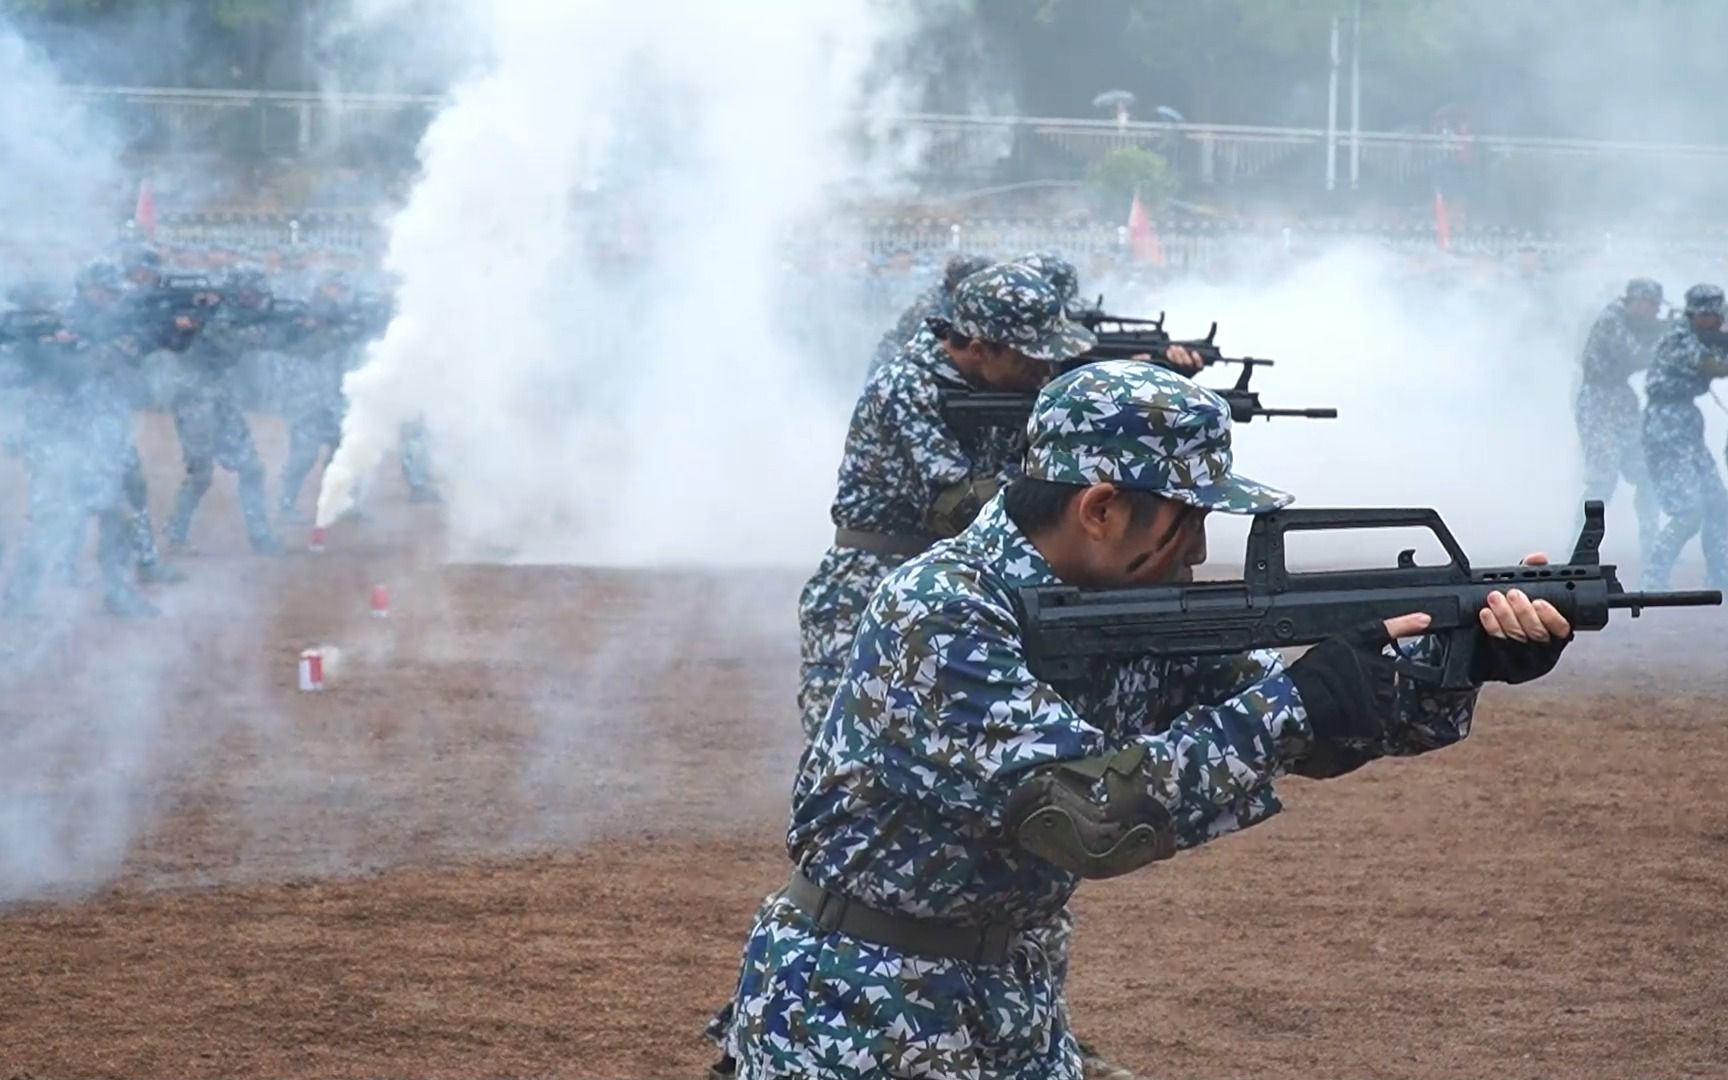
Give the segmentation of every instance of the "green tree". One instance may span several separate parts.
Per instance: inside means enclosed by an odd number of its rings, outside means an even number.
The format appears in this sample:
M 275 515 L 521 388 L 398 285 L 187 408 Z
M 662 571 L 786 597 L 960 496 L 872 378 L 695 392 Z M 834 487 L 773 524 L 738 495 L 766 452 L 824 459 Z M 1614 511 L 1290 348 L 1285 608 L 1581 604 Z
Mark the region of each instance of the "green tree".
M 1177 192 L 1177 180 L 1166 159 L 1153 151 L 1138 147 L 1118 147 L 1108 152 L 1088 169 L 1087 180 L 1088 200 L 1100 216 L 1111 219 L 1125 219 L 1132 199 L 1137 193 L 1149 212 L 1155 211 Z

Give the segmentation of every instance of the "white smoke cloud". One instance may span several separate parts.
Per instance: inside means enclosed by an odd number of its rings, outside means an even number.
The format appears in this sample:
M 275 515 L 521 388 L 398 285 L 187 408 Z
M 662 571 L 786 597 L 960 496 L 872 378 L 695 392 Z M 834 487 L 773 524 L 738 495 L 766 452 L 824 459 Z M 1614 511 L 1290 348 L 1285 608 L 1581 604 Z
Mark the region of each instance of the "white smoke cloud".
M 1245 474 L 1290 491 L 1307 507 L 1431 507 L 1439 510 L 1475 565 L 1502 565 L 1540 548 L 1558 559 L 1570 554 L 1584 487 L 1573 411 L 1579 355 L 1590 321 L 1633 275 L 1660 277 L 1672 299 L 1711 270 L 1706 264 L 1625 253 L 1581 263 L 1533 283 L 1519 280 L 1497 262 L 1428 273 L 1412 258 L 1365 245 L 1341 245 L 1292 266 L 1213 281 L 1187 280 L 1156 292 L 1106 289 L 1107 308 L 1129 314 L 1168 313 L 1168 329 L 1178 338 L 1201 336 L 1215 319 L 1225 354 L 1273 357 L 1277 366 L 1257 373 L 1253 382 L 1267 407 L 1334 406 L 1339 420 L 1260 419 L 1235 428 L 1236 463 Z M 1407 536 L 1354 532 L 1292 542 L 1290 559 L 1390 566 Z M 1637 534 L 1629 490 L 1623 485 L 1610 505 L 1604 560 L 1637 564 Z M 1220 572 L 1239 564 L 1245 521 L 1214 515 L 1210 559 Z M 1724 414 L 1705 403 L 1712 447 L 1723 446 Z M 1240 369 L 1206 371 L 1199 381 L 1222 386 Z M 1436 545 L 1419 546 L 1419 555 L 1438 554 Z
M 859 0 L 815 5 L 788 0 L 754 5 L 746 19 L 735 8 L 690 0 L 613 4 L 518 0 L 470 9 L 492 59 L 484 71 L 457 87 L 420 146 L 424 176 L 392 226 L 387 267 L 401 277 L 399 317 L 345 386 L 351 401 L 341 449 L 323 480 L 319 520 L 340 516 L 359 482 L 393 448 L 399 424 L 423 412 L 435 434 L 458 547 L 508 550 L 515 559 L 642 563 L 801 560 L 820 549 L 846 403 L 823 390 L 825 357 L 804 355 L 784 336 L 783 243 L 819 222 L 839 187 L 856 194 L 873 180 L 847 151 L 842 127 L 879 50 L 903 25 L 895 9 Z M 595 256 L 611 244 L 630 252 L 617 261 Z

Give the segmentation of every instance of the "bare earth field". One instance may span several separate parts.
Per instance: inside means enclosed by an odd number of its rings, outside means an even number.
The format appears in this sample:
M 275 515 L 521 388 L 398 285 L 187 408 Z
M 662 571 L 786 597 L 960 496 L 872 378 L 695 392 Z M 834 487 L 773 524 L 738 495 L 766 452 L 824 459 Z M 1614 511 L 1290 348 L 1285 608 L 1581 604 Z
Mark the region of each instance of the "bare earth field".
M 794 573 L 641 572 L 439 565 L 434 509 L 405 507 L 394 482 L 382 487 L 373 521 L 336 532 L 328 552 L 264 560 L 245 554 L 226 477 L 200 513 L 192 584 L 156 591 L 170 618 L 127 625 L 91 613 L 85 596 L 49 626 L 2 624 L 0 731 L 41 733 L 57 769 L 26 776 L 0 763 L 0 864 L 20 876 L 0 912 L 0 1076 L 442 1076 L 697 1077 L 712 1054 L 698 1033 L 735 978 L 737 951 L 756 902 L 785 878 L 782 829 L 796 747 Z M 1287 783 L 1288 811 L 1263 827 L 1135 875 L 1081 889 L 1071 990 L 1076 1025 L 1112 1057 L 1150 1076 L 1573 1077 L 1728 1074 L 1728 796 L 1728 615 L 1714 611 L 1657 613 L 1580 641 L 1557 676 L 1525 689 L 1490 689 L 1466 744 L 1420 761 L 1382 763 L 1343 781 Z M 343 655 L 323 695 L 295 691 L 295 657 L 311 644 L 339 645 Z M 389 585 L 392 617 L 368 618 L 367 587 Z M 165 506 L 176 476 L 165 464 L 153 473 L 152 500 Z M 169 463 L 173 447 L 152 427 L 146 457 Z M 281 461 L 279 431 L 264 430 L 265 460 Z M 17 498 L 8 496 L 4 536 L 18 537 Z M 53 860 L 76 848 L 82 872 Z

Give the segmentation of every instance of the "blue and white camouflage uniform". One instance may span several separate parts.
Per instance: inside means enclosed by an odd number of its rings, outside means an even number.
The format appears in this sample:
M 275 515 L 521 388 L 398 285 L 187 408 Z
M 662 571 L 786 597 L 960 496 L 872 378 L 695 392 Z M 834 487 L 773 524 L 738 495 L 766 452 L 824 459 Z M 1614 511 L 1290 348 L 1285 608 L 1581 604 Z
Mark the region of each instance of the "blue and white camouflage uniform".
M 990 266 L 990 260 L 977 256 L 956 256 L 948 261 L 942 280 L 924 290 L 902 313 L 892 328 L 882 336 L 873 355 L 870 370 L 872 374 L 884 364 L 893 359 L 917 337 L 928 334 L 926 327 L 927 319 L 934 317 L 946 318 L 951 315 L 953 293 L 962 279 Z
M 1585 467 L 1585 500 L 1609 501 L 1622 478 L 1632 486 L 1642 552 L 1649 553 L 1661 521 L 1656 495 L 1647 473 L 1642 446 L 1639 401 L 1628 380 L 1647 367 L 1661 324 L 1654 319 L 1641 320 L 1629 313 L 1626 304 L 1629 299 L 1647 299 L 1659 304 L 1663 296 L 1659 282 L 1636 278 L 1628 284 L 1626 296 L 1611 302 L 1592 325 L 1581 357 L 1582 379 L 1574 410 Z
M 1658 343 L 1647 379 L 1642 438 L 1648 469 L 1664 513 L 1669 517 L 1646 558 L 1645 587 L 1664 589 L 1682 548 L 1693 536 L 1701 534 L 1707 579 L 1712 587 L 1728 587 L 1728 492 L 1705 440 L 1704 417 L 1695 400 L 1710 392 L 1711 381 L 1728 375 L 1728 360 L 1722 351 L 1706 346 L 1689 327 L 1672 330 Z M 1687 312 L 1722 312 L 1723 292 L 1714 285 L 1699 285 L 1687 291 Z
M 795 792 L 787 848 L 802 874 L 826 890 L 895 917 L 1014 927 L 1006 962 L 989 964 L 919 955 L 820 928 L 785 896 L 769 898 L 748 937 L 727 1045 L 740 1077 L 848 1080 L 887 1076 L 979 1080 L 1069 1080 L 1080 1076 L 1080 1060 L 1040 929 L 1061 912 L 1080 879 L 1017 846 L 1005 823 L 1008 794 L 1036 771 L 1139 747 L 1144 756 L 1135 776 L 1151 814 L 1183 850 L 1260 823 L 1281 809 L 1273 781 L 1303 761 L 1315 745 L 1306 710 L 1275 652 L 1136 662 L 1102 669 L 1083 685 L 1046 685 L 1030 672 L 1013 601 L 1017 588 L 1060 583 L 1043 556 L 1006 514 L 1000 496 L 964 532 L 892 571 L 870 599 L 837 699 L 809 750 Z M 1261 512 L 1285 504 L 1289 496 L 1230 474 L 1229 409 L 1217 396 L 1151 364 L 1104 361 L 1062 376 L 1043 391 L 1030 425 L 1027 476 L 1075 485 L 1109 481 L 1230 512 Z M 1364 755 L 1411 754 L 1451 744 L 1468 733 L 1476 693 L 1424 691 L 1401 683 L 1384 740 Z M 1414 660 L 1438 662 L 1444 645 L 1425 637 L 1399 647 Z
M 267 348 L 271 344 L 264 327 L 220 311 L 177 358 L 177 378 L 171 408 L 186 470 L 164 530 L 174 545 L 187 544 L 193 516 L 212 483 L 217 465 L 236 474 L 238 500 L 249 540 L 255 550 L 272 551 L 279 545 L 269 526 L 265 489 L 265 472 L 249 426 L 239 404 L 235 380 L 238 367 L 246 354 Z
M 799 704 L 806 735 L 813 735 L 834 695 L 864 602 L 883 576 L 928 544 L 963 527 L 997 486 L 1017 472 L 1025 444 L 1022 433 L 998 429 L 964 437 L 947 426 L 940 409 L 942 392 L 971 387 L 934 335 L 925 333 L 871 376 L 853 412 L 830 516 L 838 530 L 875 537 L 881 542 L 838 536 L 801 592 L 799 608 L 802 647 Z M 956 331 L 974 338 L 1011 345 L 1034 359 L 1058 360 L 1083 352 L 1094 344 L 1091 335 L 1065 318 L 1051 286 L 1029 270 L 1003 265 L 972 274 L 957 287 L 952 319 Z

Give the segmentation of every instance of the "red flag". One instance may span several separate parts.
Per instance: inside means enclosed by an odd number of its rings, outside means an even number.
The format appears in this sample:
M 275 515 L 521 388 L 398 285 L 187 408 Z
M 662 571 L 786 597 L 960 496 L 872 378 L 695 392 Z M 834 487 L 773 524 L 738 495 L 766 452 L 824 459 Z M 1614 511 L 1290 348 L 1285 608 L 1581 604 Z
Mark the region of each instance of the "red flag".
M 1450 243 L 1450 228 L 1449 217 L 1443 193 L 1436 188 L 1434 204 L 1435 231 L 1437 247 L 1442 251 L 1449 251 Z
M 134 221 L 138 229 L 142 231 L 147 238 L 154 241 L 156 233 L 156 218 L 152 186 L 149 178 L 145 177 L 140 182 L 134 215 Z
M 1165 261 L 1156 231 L 1136 191 L 1132 202 L 1128 222 L 1128 227 L 1131 257 L 1135 263 L 1148 263 L 1159 266 L 1164 265 Z

